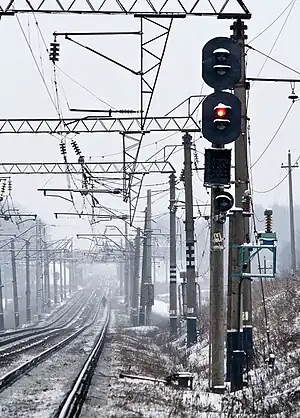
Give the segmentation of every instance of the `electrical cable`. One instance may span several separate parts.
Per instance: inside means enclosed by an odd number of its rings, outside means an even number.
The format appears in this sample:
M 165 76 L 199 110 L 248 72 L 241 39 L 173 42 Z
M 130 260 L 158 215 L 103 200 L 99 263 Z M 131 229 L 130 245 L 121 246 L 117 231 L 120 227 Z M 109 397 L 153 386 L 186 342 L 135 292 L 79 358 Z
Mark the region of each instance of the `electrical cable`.
M 57 111 L 55 102 L 48 87 L 44 76 L 40 68 L 36 59 L 32 48 L 30 44 L 23 28 L 19 19 L 18 14 L 15 15 L 20 28 L 24 38 L 29 49 L 35 64 L 38 71 L 40 75 L 43 82 L 44 86 L 53 105 L 56 111 Z
M 248 49 L 252 50 L 266 57 L 272 61 L 293 72 L 299 75 L 300 75 L 300 71 L 296 70 L 293 68 L 281 62 L 280 61 L 273 58 L 269 55 L 264 53 L 253 47 L 247 44 Z
M 294 102 L 292 102 L 289 107 L 283 118 L 274 134 L 262 152 L 252 165 L 250 168 L 250 170 L 257 164 L 266 152 L 275 139 L 277 135 L 282 127 L 288 116 L 294 104 Z
M 259 33 L 253 38 L 249 41 L 249 43 L 253 42 L 259 37 L 263 34 L 276 23 L 285 12 L 285 11 L 296 1 L 292 0 L 279 14 L 266 28 Z
M 293 0 L 291 7 L 280 29 L 269 51 L 268 55 L 262 65 L 257 75 L 258 78 L 265 66 L 270 57 L 270 56 L 276 45 L 286 25 L 292 11 L 295 5 L 297 0 Z M 253 85 L 255 82 L 252 84 Z

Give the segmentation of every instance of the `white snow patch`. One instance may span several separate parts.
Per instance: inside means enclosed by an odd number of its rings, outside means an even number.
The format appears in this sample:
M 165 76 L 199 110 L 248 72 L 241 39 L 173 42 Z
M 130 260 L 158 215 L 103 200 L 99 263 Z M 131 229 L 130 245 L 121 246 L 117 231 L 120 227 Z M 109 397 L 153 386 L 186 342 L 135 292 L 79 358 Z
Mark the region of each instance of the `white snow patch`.
M 153 312 L 154 312 L 161 315 L 165 316 L 169 316 L 169 305 L 162 301 L 156 300 L 155 299 L 154 304 L 152 307 Z

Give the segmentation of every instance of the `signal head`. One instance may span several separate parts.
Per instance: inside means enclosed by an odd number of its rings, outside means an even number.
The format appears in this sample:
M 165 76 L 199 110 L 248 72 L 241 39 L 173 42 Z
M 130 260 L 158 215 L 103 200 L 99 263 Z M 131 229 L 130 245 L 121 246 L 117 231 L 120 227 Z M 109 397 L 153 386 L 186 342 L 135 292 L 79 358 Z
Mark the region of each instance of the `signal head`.
M 209 141 L 217 145 L 224 145 L 233 142 L 239 137 L 241 130 L 241 102 L 235 95 L 225 92 L 215 92 L 204 99 L 202 106 L 202 132 L 204 137 Z
M 216 90 L 224 90 L 233 88 L 239 81 L 241 77 L 241 57 L 242 57 L 240 45 L 235 41 L 226 37 L 216 37 L 207 42 L 202 51 L 202 76 L 204 80 L 208 85 Z
M 234 203 L 234 199 L 232 195 L 231 194 L 220 189 L 219 190 L 219 195 L 218 193 L 214 200 L 215 210 L 218 212 L 223 213 L 227 212 L 232 208 Z

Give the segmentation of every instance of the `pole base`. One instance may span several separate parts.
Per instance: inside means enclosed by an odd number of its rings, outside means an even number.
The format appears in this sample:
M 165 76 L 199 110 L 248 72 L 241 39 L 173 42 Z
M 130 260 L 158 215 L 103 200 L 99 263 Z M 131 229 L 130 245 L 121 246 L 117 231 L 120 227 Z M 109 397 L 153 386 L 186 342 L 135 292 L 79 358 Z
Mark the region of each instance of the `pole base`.
M 243 378 L 243 374 L 246 362 L 246 355 L 245 351 L 241 350 L 235 350 L 232 352 L 231 373 L 231 392 L 234 392 L 242 389 L 244 385 Z
M 177 318 L 170 318 L 170 334 L 173 336 L 177 336 Z
M 252 366 L 253 360 L 253 330 L 252 326 L 246 326 L 248 327 L 243 327 L 243 349 L 245 350 L 247 358 L 247 363 L 249 368 L 253 367 Z
M 187 321 L 187 346 L 189 347 L 197 343 L 197 329 L 196 318 L 189 318 L 188 316 Z
M 229 382 L 231 381 L 232 359 L 232 352 L 239 349 L 239 334 L 238 332 L 234 330 L 235 331 L 228 330 L 227 333 L 227 341 L 226 348 L 227 346 L 226 355 L 226 381 Z
M 226 389 L 225 384 L 224 386 L 220 385 L 221 386 L 215 386 L 210 388 L 210 391 L 213 393 L 220 394 L 224 394 Z

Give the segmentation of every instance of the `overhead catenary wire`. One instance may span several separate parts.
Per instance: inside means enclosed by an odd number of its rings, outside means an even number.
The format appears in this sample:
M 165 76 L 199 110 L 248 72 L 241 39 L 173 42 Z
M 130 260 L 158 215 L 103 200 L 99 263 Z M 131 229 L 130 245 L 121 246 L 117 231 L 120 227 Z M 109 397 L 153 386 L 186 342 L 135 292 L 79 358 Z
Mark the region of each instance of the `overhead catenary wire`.
M 271 138 L 266 146 L 262 152 L 252 165 L 251 164 L 250 170 L 259 162 L 266 152 L 273 142 L 277 136 L 279 132 L 284 124 L 288 116 L 289 115 L 294 104 L 294 102 L 292 102 L 289 107 L 283 118 L 280 123 L 274 134 Z
M 297 0 L 293 0 L 289 11 L 278 33 L 262 65 L 257 75 L 258 78 L 259 76 L 263 70 L 267 62 L 270 58 L 270 56 L 276 45 L 283 31 L 292 12 Z
M 294 2 L 295 4 L 295 0 L 292 0 L 277 16 L 267 27 L 260 32 L 253 38 L 248 42 L 251 43 L 253 42 L 262 35 L 277 22 L 280 18 L 289 8 Z

